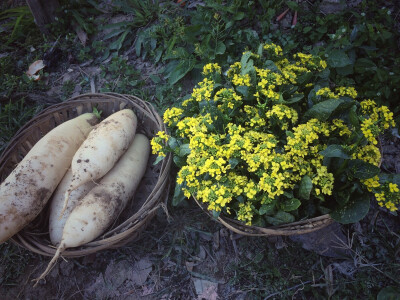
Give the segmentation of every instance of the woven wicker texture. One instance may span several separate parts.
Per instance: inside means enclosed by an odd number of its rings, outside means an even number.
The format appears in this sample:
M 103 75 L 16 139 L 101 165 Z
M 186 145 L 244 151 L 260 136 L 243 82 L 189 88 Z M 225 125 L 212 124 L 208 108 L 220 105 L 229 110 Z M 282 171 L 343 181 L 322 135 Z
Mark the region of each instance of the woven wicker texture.
M 268 227 L 263 228 L 263 227 L 252 226 L 246 225 L 242 222 L 229 218 L 223 216 L 219 216 L 216 220 L 213 216 L 211 212 L 207 210 L 206 206 L 201 203 L 194 197 L 195 201 L 202 209 L 205 212 L 211 217 L 232 231 L 239 234 L 249 236 L 283 236 L 298 235 L 307 233 L 315 231 L 321 229 L 326 226 L 334 222 L 334 221 L 328 214 L 308 219 L 282 225 L 278 226 Z
M 94 107 L 103 114 L 100 115 L 104 118 L 121 109 L 130 108 L 136 113 L 138 120 L 137 132 L 143 133 L 149 138 L 153 137 L 158 130 L 166 130 L 164 123 L 152 105 L 134 96 L 109 93 L 104 94 L 84 94 L 71 99 L 65 102 L 48 107 L 22 127 L 16 134 L 10 142 L 0 158 L 0 182 L 4 180 L 29 151 L 36 142 L 54 127 L 83 113 L 92 112 Z M 64 257 L 76 257 L 88 255 L 104 249 L 117 248 L 139 237 L 159 208 L 164 205 L 167 199 L 169 187 L 169 173 L 172 159 L 170 154 L 160 163 L 154 166 L 156 155 L 151 155 L 146 172 L 134 197 L 113 225 L 99 238 L 78 248 L 71 248 L 62 253 Z M 12 237 L 13 242 L 33 252 L 48 256 L 53 256 L 56 250 L 49 240 L 48 227 L 49 202 L 39 216 L 24 229 Z

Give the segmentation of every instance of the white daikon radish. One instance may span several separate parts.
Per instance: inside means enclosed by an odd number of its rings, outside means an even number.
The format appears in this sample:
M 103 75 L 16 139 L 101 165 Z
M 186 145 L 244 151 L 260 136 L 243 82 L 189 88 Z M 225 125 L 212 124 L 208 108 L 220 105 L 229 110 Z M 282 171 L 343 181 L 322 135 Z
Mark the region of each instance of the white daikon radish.
M 104 176 L 101 180 L 78 204 L 72 211 L 67 220 L 64 227 L 61 241 L 53 258 L 44 272 L 38 279 L 35 279 L 36 283 L 47 275 L 56 262 L 59 256 L 68 248 L 80 246 L 92 241 L 98 237 L 113 223 L 127 203 L 133 196 L 145 172 L 150 151 L 150 144 L 148 138 L 141 134 L 136 134 L 135 138 L 130 146 L 111 171 Z
M 72 178 L 72 174 L 71 169 L 69 169 L 57 187 L 50 201 L 49 231 L 50 239 L 53 245 L 58 245 L 61 241 L 63 229 L 66 221 L 73 209 L 78 203 L 95 185 L 95 183 L 91 181 L 84 184 L 70 193 L 68 204 L 64 212 L 61 217 L 59 217 L 62 211 L 64 202 L 64 197 L 65 193 L 69 186 Z
M 92 129 L 97 120 L 96 116 L 91 113 L 87 113 L 65 122 L 56 127 L 39 140 L 0 186 L 0 243 L 2 243 L 19 231 L 35 218 L 41 211 L 63 177 L 71 163 L 72 158 L 79 147 Z
M 73 157 L 71 165 L 72 177 L 70 185 L 65 194 L 63 213 L 67 205 L 70 192 L 89 181 L 96 181 L 105 175 L 114 165 L 119 158 L 126 150 L 131 143 L 136 132 L 137 118 L 133 111 L 129 109 L 125 109 L 114 113 L 102 121 L 94 128 Z

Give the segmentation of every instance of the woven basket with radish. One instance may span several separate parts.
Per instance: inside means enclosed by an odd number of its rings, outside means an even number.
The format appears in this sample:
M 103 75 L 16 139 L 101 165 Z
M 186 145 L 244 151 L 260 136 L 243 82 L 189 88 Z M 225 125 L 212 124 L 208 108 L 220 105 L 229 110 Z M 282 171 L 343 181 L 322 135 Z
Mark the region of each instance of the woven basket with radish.
M 150 140 L 156 132 L 165 130 L 164 123 L 155 110 L 150 104 L 136 97 L 109 93 L 110 94 L 86 94 L 48 108 L 35 117 L 17 132 L 0 158 L 0 243 L 10 239 L 17 244 L 37 253 L 54 257 L 44 275 L 48 272 L 59 256 L 74 257 L 87 255 L 105 249 L 119 247 L 137 238 L 166 200 L 169 183 L 168 177 L 171 161 L 170 156 L 161 164 L 154 166 L 156 155 L 151 155 Z

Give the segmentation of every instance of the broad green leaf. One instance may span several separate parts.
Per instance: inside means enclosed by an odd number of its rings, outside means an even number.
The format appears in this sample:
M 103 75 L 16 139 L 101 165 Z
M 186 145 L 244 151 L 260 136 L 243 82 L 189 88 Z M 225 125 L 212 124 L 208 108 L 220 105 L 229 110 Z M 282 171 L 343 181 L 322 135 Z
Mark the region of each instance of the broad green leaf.
M 173 158 L 173 160 L 175 164 L 178 168 L 180 168 L 186 165 L 187 163 L 185 158 L 182 158 L 176 155 L 174 155 Z
M 260 207 L 259 212 L 260 215 L 264 215 L 265 214 L 269 215 L 269 214 L 273 213 L 275 207 L 275 203 L 267 203 L 269 204 L 264 204 Z
M 304 115 L 304 117 L 308 119 L 315 118 L 316 118 L 321 121 L 327 121 L 336 108 L 341 104 L 345 102 L 345 100 L 341 99 L 330 99 L 318 103 L 312 106 Z
M 240 93 L 246 98 L 248 97 L 249 87 L 245 86 L 240 86 L 236 88 L 236 91 Z
M 175 187 L 174 193 L 172 201 L 172 205 L 175 206 L 179 205 L 182 201 L 186 198 L 182 189 L 184 186 L 184 184 L 176 184 Z
M 300 101 L 304 98 L 304 95 L 302 94 L 296 94 L 294 95 L 290 98 L 286 100 L 283 101 L 283 103 L 287 104 L 291 104 L 296 103 Z
M 313 186 L 311 178 L 307 175 L 306 175 L 302 177 L 299 188 L 299 197 L 303 199 L 308 200 L 310 199 L 310 194 Z
M 334 192 L 334 197 L 337 203 L 341 206 L 343 206 L 349 202 L 352 191 L 349 189 L 344 189 L 346 190 Z
M 230 168 L 233 169 L 238 165 L 239 161 L 238 159 L 234 158 L 230 158 L 229 160 Z
M 361 73 L 371 71 L 373 72 L 377 70 L 377 67 L 375 63 L 369 59 L 367 58 L 360 58 L 356 60 L 355 65 L 354 67 L 356 72 Z
M 271 71 L 280 72 L 280 70 L 272 60 L 266 60 L 264 63 L 264 68 L 270 69 Z
M 380 172 L 380 168 L 376 166 L 362 160 L 358 159 L 353 159 L 349 161 L 348 168 L 350 174 L 356 178 L 361 179 L 368 179 L 373 177 L 379 174 Z
M 343 50 L 334 49 L 328 53 L 328 55 L 327 62 L 330 67 L 338 68 L 339 67 L 344 67 L 348 65 L 352 64 L 352 62 L 348 56 Z
M 189 144 L 184 144 L 179 147 L 179 156 L 183 157 L 190 154 L 191 150 L 189 146 Z
M 387 286 L 380 291 L 377 296 L 377 300 L 396 300 L 400 299 L 400 291 L 399 287 L 391 286 Z
M 400 174 L 394 174 L 383 173 L 379 174 L 380 181 L 383 183 L 384 182 L 388 182 L 397 184 L 400 188 Z
M 354 25 L 353 29 L 350 35 L 350 42 L 356 41 L 355 40 L 359 31 L 358 26 L 359 25 Z
M 219 41 L 216 47 L 215 52 L 217 54 L 221 55 L 225 53 L 226 49 L 226 48 L 225 44 L 221 41 Z
M 267 224 L 266 223 L 263 217 L 259 215 L 256 215 L 252 220 L 252 226 L 265 227 L 266 227 Z
M 308 72 L 304 73 L 297 77 L 297 81 L 299 85 L 301 85 L 305 84 L 313 77 L 313 73 L 311 72 Z
M 149 76 L 152 81 L 156 84 L 160 83 L 161 81 L 160 77 L 156 75 L 151 75 Z
M 266 221 L 271 224 L 276 226 L 277 225 L 285 224 L 289 223 L 294 222 L 295 219 L 294 216 L 289 213 L 282 211 L 278 211 L 273 217 L 269 216 L 265 216 Z
M 242 67 L 246 65 L 251 56 L 251 52 L 249 51 L 248 51 L 244 53 L 241 58 L 241 62 L 240 62 Z
M 345 76 L 350 75 L 354 73 L 354 66 L 352 64 L 342 67 L 340 67 L 336 68 L 337 73 L 340 75 Z
M 234 20 L 237 21 L 241 20 L 243 19 L 245 15 L 244 12 L 237 12 L 233 17 Z
M 370 200 L 368 196 L 362 195 L 358 195 L 356 196 L 352 195 L 352 197 L 345 205 L 334 210 L 330 215 L 334 220 L 340 223 L 344 224 L 348 224 L 357 222 L 364 218 L 367 214 L 369 210 L 370 206 Z
M 299 9 L 299 6 L 297 0 L 296 2 L 294 1 L 287 1 L 286 5 L 290 8 L 290 9 L 295 11 Z
M 359 121 L 358 116 L 356 112 L 356 108 L 357 109 L 355 105 L 349 110 L 349 120 L 351 124 L 352 125 L 357 128 L 358 128 L 359 124 Z
M 176 68 L 172 71 L 168 77 L 168 81 L 170 85 L 172 85 L 179 81 L 181 79 L 188 73 L 193 69 L 194 65 L 194 61 L 193 61 L 190 59 L 186 59 L 182 61 L 181 61 Z
M 290 198 L 292 199 L 286 199 L 280 202 L 280 206 L 282 210 L 288 212 L 292 211 L 296 209 L 301 205 L 301 201 L 299 199 L 295 198 Z
M 326 157 L 336 157 L 345 159 L 349 159 L 350 157 L 345 151 L 341 145 L 334 144 L 332 145 L 328 145 L 326 149 L 318 153 Z
M 171 136 L 171 138 L 170 136 L 167 143 L 169 147 L 173 150 L 175 150 L 178 146 L 179 148 L 178 140 L 175 138 Z
M 217 219 L 219 216 L 221 212 L 222 211 L 217 211 L 213 210 L 212 213 L 213 217 Z
M 156 165 L 166 157 L 164 156 L 158 156 L 153 164 L 154 165 Z

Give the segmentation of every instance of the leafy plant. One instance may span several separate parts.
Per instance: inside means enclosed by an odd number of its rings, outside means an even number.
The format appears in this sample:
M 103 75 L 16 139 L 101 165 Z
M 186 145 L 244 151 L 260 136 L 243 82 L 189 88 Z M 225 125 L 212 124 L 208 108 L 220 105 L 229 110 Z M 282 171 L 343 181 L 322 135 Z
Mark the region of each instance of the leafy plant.
M 120 93 L 135 94 L 138 90 L 143 84 L 143 82 L 140 77 L 140 73 L 131 65 L 128 64 L 126 59 L 124 59 L 118 56 L 118 57 L 113 58 L 109 64 L 105 66 L 102 66 L 101 76 L 107 79 L 104 86 L 101 88 L 101 92 L 113 92 Z
M 11 101 L 11 100 L 7 103 L 0 103 L 0 126 L 2 129 L 2 133 L 0 137 L 0 154 L 4 148 L 5 148 L 6 144 L 20 127 L 22 126 L 43 108 L 39 106 L 28 105 L 22 98 L 16 101 Z
M 330 80 L 336 84 L 357 86 L 357 90 L 361 97 L 375 99 L 380 103 L 388 105 L 396 115 L 400 114 L 399 108 L 397 104 L 400 99 L 397 89 L 400 83 L 400 60 L 398 56 L 399 48 L 397 41 L 400 37 L 393 14 L 393 10 L 382 6 L 376 1 L 364 1 L 354 10 L 344 10 L 335 14 L 320 15 L 317 5 L 305 17 L 301 24 L 295 27 L 292 32 L 286 32 L 297 47 L 303 47 L 325 57 L 330 68 Z
M 201 70 L 205 63 L 210 61 L 223 63 L 226 61 L 230 62 L 241 54 L 239 50 L 259 43 L 260 36 L 252 27 L 254 23 L 262 24 L 264 29 L 268 30 L 275 11 L 274 7 L 280 4 L 275 1 L 245 1 L 237 0 L 224 2 L 220 1 L 204 1 L 204 5 L 198 5 L 194 10 L 183 10 L 179 7 L 173 7 L 167 13 L 160 16 L 158 23 L 143 30 L 139 33 L 135 45 L 136 54 L 145 58 L 150 56 L 156 63 L 163 62 L 167 64 L 163 73 L 169 84 L 173 85 L 189 74 L 196 80 L 200 78 Z
M 178 107 L 173 107 L 164 112 L 164 122 L 170 127 L 170 134 L 161 131 L 152 141 L 153 151 L 158 154 L 160 161 L 168 151 L 174 153 L 174 162 L 179 168 L 175 196 L 181 198 L 180 188 L 186 197 L 194 196 L 206 204 L 216 217 L 221 213 L 247 223 L 262 226 L 266 224 L 278 225 L 321 214 L 330 213 L 335 220 L 344 223 L 354 223 L 367 215 L 370 204 L 367 192 L 372 192 L 380 205 L 394 212 L 400 195 L 400 177 L 381 174 L 378 167 L 381 155 L 377 143 L 377 137 L 387 129 L 394 126 L 393 115 L 386 106 L 379 107 L 372 99 L 357 101 L 358 96 L 355 88 L 340 86 L 330 90 L 329 86 L 327 62 L 316 56 L 297 52 L 292 59 L 284 55 L 281 47 L 274 44 L 260 45 L 257 53 L 245 52 L 240 60 L 231 65 L 227 72 L 227 77 L 223 77 L 221 67 L 217 64 L 207 64 L 203 70 L 204 79 L 194 88 L 191 96 Z
M 6 47 L 19 39 L 24 38 L 24 40 L 27 36 L 37 34 L 38 30 L 36 26 L 32 15 L 27 5 L 9 9 L 0 12 L 0 20 L 1 24 L 0 31 L 0 42 Z

